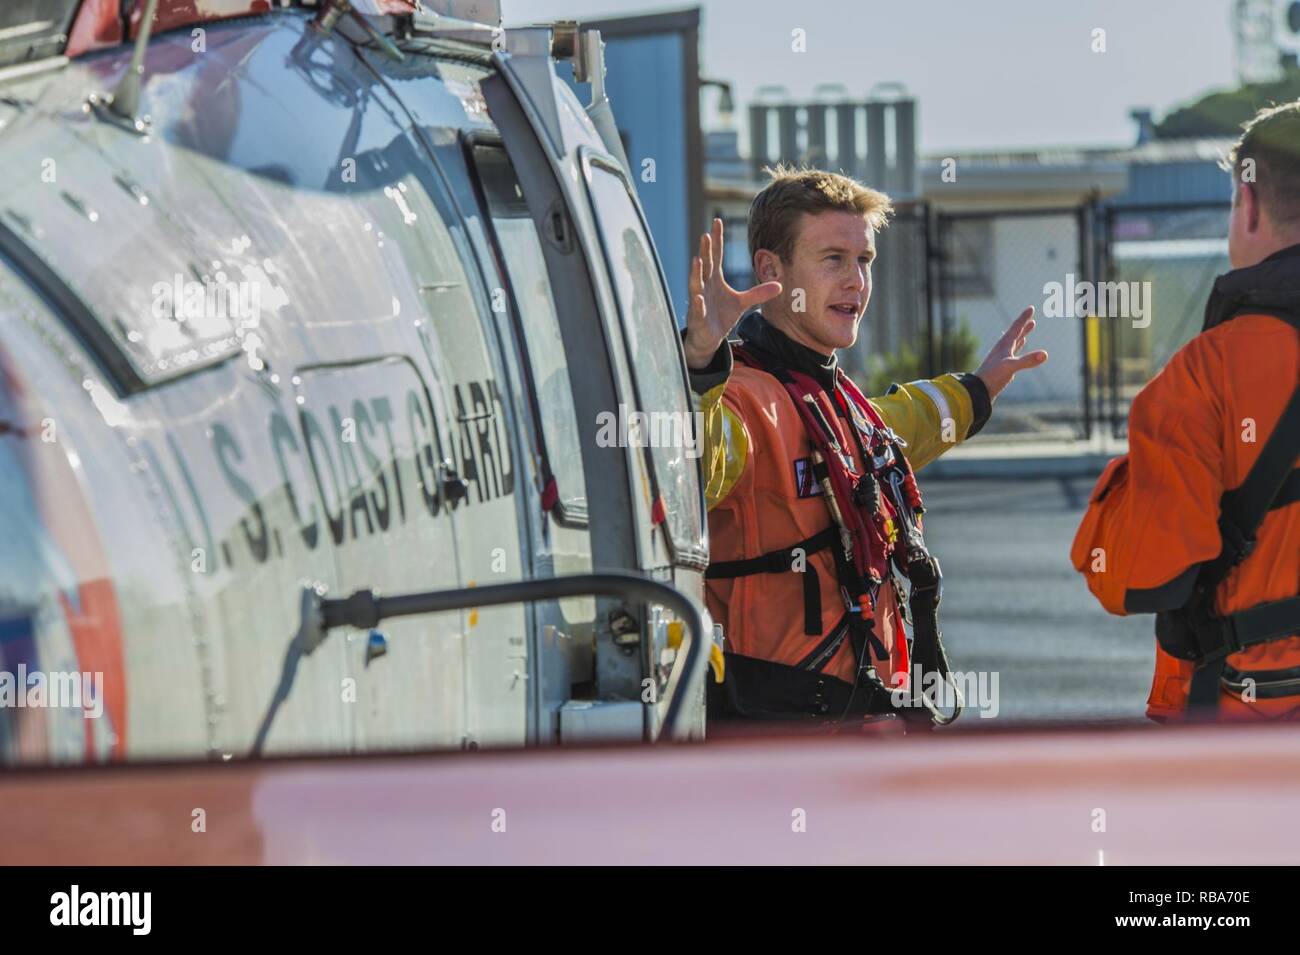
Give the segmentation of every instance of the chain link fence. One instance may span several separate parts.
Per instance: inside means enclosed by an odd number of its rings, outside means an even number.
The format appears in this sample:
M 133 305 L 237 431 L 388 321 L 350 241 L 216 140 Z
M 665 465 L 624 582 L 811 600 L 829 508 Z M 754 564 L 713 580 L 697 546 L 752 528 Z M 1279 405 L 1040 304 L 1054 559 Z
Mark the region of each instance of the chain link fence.
M 1048 349 L 1050 361 L 1032 373 L 1017 377 L 999 398 L 998 413 L 986 425 L 984 434 L 1010 440 L 1068 440 L 1086 436 L 1089 426 L 1086 403 L 1088 367 L 1083 358 L 1084 341 L 1083 323 L 1073 308 L 1074 290 L 1091 277 L 1087 210 L 1074 207 L 986 211 L 935 216 L 938 304 L 934 318 L 937 341 L 934 373 L 952 370 L 971 370 L 1019 314 L 1031 304 L 1037 312 L 1037 326 L 1027 347 Z
M 1128 410 L 1134 396 L 1165 364 L 1171 356 L 1201 330 L 1206 302 L 1216 277 L 1229 269 L 1226 239 L 1230 206 L 1225 203 L 1188 205 L 1114 206 L 1100 209 L 1098 259 L 1105 281 L 1144 293 L 1147 308 L 1140 320 L 1099 322 L 1097 329 L 1090 329 L 1089 359 L 1093 367 L 1094 395 L 1099 418 L 1107 422 L 1115 437 L 1126 435 Z

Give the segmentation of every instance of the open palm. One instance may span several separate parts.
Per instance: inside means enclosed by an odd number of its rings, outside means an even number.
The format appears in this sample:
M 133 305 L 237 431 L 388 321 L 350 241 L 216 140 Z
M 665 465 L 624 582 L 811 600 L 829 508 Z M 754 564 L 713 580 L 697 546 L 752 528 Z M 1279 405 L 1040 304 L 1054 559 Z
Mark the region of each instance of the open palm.
M 699 255 L 693 259 L 689 283 L 690 302 L 688 307 L 684 345 L 688 367 L 699 370 L 707 366 L 722 343 L 746 311 L 775 297 L 782 292 L 781 283 L 774 281 L 766 282 L 743 292 L 732 288 L 723 276 L 723 222 L 715 217 L 711 233 L 701 235 Z
M 991 400 L 996 398 L 1020 371 L 1036 367 L 1047 361 L 1049 355 L 1045 350 L 1039 349 L 1020 355 L 1018 353 L 1035 327 L 1034 309 L 1031 305 L 1025 309 L 1011 324 L 986 356 L 976 374 L 985 384 Z

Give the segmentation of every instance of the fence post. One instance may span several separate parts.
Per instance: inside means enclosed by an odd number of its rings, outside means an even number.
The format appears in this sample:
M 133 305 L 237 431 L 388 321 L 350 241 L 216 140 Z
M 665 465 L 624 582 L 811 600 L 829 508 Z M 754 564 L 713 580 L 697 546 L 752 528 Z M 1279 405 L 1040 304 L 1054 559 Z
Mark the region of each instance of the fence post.
M 1111 437 L 1118 437 L 1119 429 L 1119 398 L 1121 387 L 1120 364 L 1118 344 L 1118 322 L 1110 322 L 1107 327 L 1107 364 L 1108 371 L 1107 392 L 1104 396 L 1108 405 L 1105 409 L 1109 422 Z M 1101 277 L 1104 282 L 1113 281 L 1114 269 L 1111 252 L 1113 240 L 1113 218 L 1108 207 L 1105 218 L 1106 230 L 1104 271 Z
M 922 221 L 922 231 L 925 277 L 924 286 L 927 378 L 936 378 L 940 373 L 937 368 L 936 341 L 934 318 L 934 272 L 939 255 L 933 243 L 932 220 L 932 211 L 928 201 L 922 201 L 919 205 Z
M 1091 404 L 1092 378 L 1089 358 L 1088 323 L 1088 315 L 1075 315 L 1076 319 L 1080 321 L 1081 363 L 1081 380 L 1084 439 L 1089 441 L 1092 431 L 1092 409 Z M 1085 202 L 1077 208 L 1075 213 L 1077 233 L 1078 259 L 1078 268 L 1081 281 L 1089 282 L 1089 254 L 1087 222 L 1089 207 Z M 1068 307 L 1070 315 L 1075 313 L 1075 303 L 1071 302 Z
M 941 213 L 936 216 L 936 222 L 938 257 L 937 262 L 939 277 L 939 330 L 937 348 L 939 368 L 946 367 L 953 303 L 952 277 L 950 268 L 951 258 L 951 221 L 945 214 Z

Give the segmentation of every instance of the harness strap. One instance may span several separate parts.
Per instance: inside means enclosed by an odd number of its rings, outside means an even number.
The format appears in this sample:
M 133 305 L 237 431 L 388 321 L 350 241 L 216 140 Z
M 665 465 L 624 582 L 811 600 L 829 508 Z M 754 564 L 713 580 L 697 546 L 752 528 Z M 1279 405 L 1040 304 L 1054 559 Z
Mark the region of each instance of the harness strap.
M 1217 708 L 1219 684 L 1225 673 L 1227 656 L 1251 647 L 1285 638 L 1300 631 L 1300 596 L 1259 604 L 1244 610 L 1221 617 L 1207 615 L 1197 622 L 1194 632 L 1199 646 L 1206 649 L 1204 661 L 1194 673 L 1188 697 L 1189 706 Z
M 1222 618 L 1240 647 L 1245 648 L 1283 638 L 1300 630 L 1300 595 L 1277 601 L 1259 604 Z
M 1222 617 L 1213 614 L 1214 593 L 1233 568 L 1251 555 L 1256 543 L 1256 533 L 1267 512 L 1295 501 L 1300 480 L 1294 467 L 1300 432 L 1300 389 L 1298 385 L 1248 475 L 1239 487 L 1222 495 L 1218 525 L 1223 543 L 1218 557 L 1202 565 L 1190 602 L 1179 611 L 1171 612 L 1171 619 L 1182 618 L 1183 630 L 1194 642 L 1197 667 L 1188 690 L 1188 708 L 1212 718 L 1217 708 L 1226 657 L 1243 649 L 1300 632 L 1300 596 L 1262 604 Z
M 1300 500 L 1300 469 L 1293 469 L 1284 482 L 1276 498 L 1271 506 L 1270 510 L 1280 509 Z
M 790 547 L 774 550 L 756 557 L 710 564 L 705 573 L 707 579 L 729 579 L 765 573 L 801 572 L 803 580 L 805 619 L 804 629 L 806 635 L 821 635 L 823 631 L 820 579 L 815 567 L 805 561 L 802 571 L 795 571 L 795 561 L 834 546 L 839 542 L 838 529 L 832 526 Z

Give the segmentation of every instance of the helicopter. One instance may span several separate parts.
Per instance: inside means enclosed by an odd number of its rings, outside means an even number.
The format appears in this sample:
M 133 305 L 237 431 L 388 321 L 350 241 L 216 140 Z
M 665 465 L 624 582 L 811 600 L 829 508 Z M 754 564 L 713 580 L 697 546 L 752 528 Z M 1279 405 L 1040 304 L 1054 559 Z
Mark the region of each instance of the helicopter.
M 496 2 L 230 2 L 59 0 L 10 4 L 0 13 L 0 135 L 6 175 L 0 185 L 0 670 L 86 678 L 80 699 L 0 706 L 0 763 L 77 763 L 522 746 L 703 736 L 705 671 L 718 635 L 701 611 L 708 528 L 693 442 L 611 439 L 599 421 L 693 415 L 674 310 L 604 90 L 600 34 L 568 22 L 504 29 Z M 555 72 L 564 60 L 593 92 L 585 106 Z

